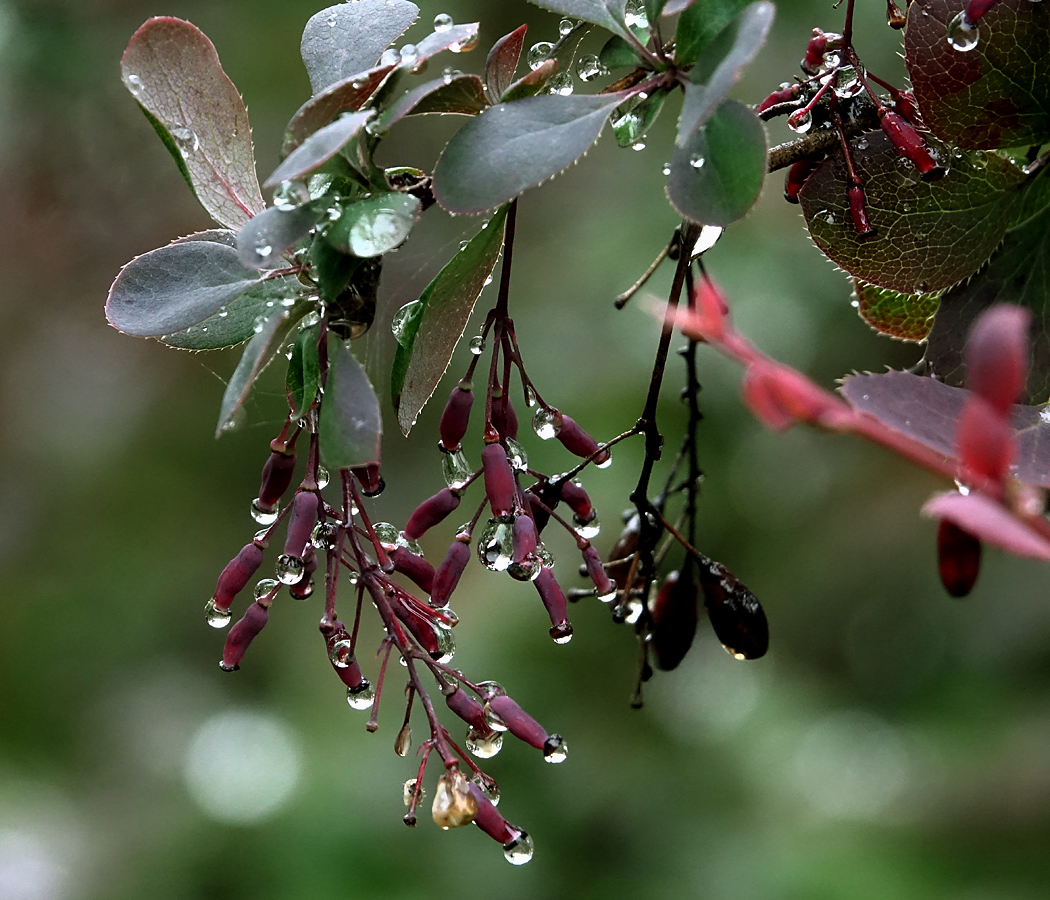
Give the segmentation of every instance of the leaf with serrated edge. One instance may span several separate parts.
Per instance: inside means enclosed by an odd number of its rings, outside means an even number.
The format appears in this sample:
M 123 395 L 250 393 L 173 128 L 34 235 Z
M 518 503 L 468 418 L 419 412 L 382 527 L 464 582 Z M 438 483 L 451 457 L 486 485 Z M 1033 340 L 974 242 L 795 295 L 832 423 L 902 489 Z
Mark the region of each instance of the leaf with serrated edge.
M 923 341 L 929 333 L 940 302 L 941 292 L 923 294 L 905 294 L 876 286 L 858 279 L 853 279 L 855 302 L 860 317 L 876 331 L 896 339 L 914 342 Z
M 839 390 L 854 408 L 876 418 L 884 425 L 920 442 L 948 459 L 956 458 L 956 424 L 970 392 L 963 388 L 949 386 L 935 379 L 898 371 L 848 376 Z M 1042 419 L 1043 407 L 1015 405 L 1012 410 L 1011 423 L 1018 437 L 1017 478 L 1029 483 L 1050 489 L 1050 425 Z
M 301 42 L 301 53 L 315 95 L 335 84 L 375 66 L 383 52 L 409 28 L 418 16 L 419 7 L 405 0 L 353 0 L 323 9 L 310 18 L 304 30 Z
M 107 320 L 119 330 L 130 335 L 156 337 L 185 329 L 202 321 L 264 280 L 268 275 L 244 267 L 233 247 L 211 240 L 190 240 L 167 245 L 135 258 L 121 270 L 110 289 L 106 305 Z
M 500 97 L 500 103 L 508 103 L 518 101 L 536 95 L 545 85 L 558 69 L 559 65 L 556 59 L 551 58 L 545 60 L 535 69 L 530 71 L 512 83 Z
M 272 188 L 285 181 L 300 179 L 315 171 L 334 156 L 363 129 L 368 121 L 375 114 L 372 109 L 345 115 L 318 130 L 308 137 L 289 155 L 283 161 L 265 182 L 265 186 Z
M 265 269 L 281 266 L 282 254 L 295 243 L 307 236 L 323 214 L 323 209 L 320 204 L 307 204 L 289 209 L 270 207 L 245 224 L 238 234 L 237 243 L 238 255 L 244 266 L 255 269 Z
M 476 115 L 489 105 L 481 79 L 477 75 L 468 74 L 451 77 L 447 80 L 440 78 L 420 85 L 406 93 L 381 116 L 376 127 L 376 132 L 385 132 L 408 115 L 441 114 L 453 114 Z
M 389 192 L 372 196 L 346 206 L 339 219 L 332 223 L 324 235 L 329 244 L 344 253 L 351 253 L 358 257 L 375 257 L 394 249 L 404 242 L 417 221 L 421 212 L 421 202 L 409 193 Z
M 496 264 L 502 247 L 507 207 L 501 207 L 493 216 L 485 227 L 469 241 L 429 284 L 418 300 L 418 311 L 399 336 L 391 378 L 391 391 L 402 431 L 407 435 L 444 374 L 466 326 L 473 308 Z
M 743 217 L 759 198 L 765 177 L 767 145 L 764 127 L 751 110 L 736 101 L 725 100 L 704 126 L 697 131 L 686 145 L 675 149 L 666 188 L 667 196 L 676 210 L 688 219 L 703 224 L 725 226 Z M 693 160 L 702 160 L 702 166 L 693 166 Z
M 173 348 L 197 351 L 222 349 L 234 346 L 248 340 L 255 335 L 254 327 L 256 322 L 306 295 L 308 289 L 294 276 L 282 276 L 267 280 L 248 291 L 215 314 L 188 329 L 159 337 L 161 342 Z
M 249 342 L 228 384 L 221 403 L 216 437 L 233 427 L 235 415 L 247 398 L 257 378 L 276 355 L 293 327 L 313 305 L 303 302 L 294 307 L 280 311 L 262 322 L 260 329 Z
M 330 333 L 328 344 L 328 372 L 319 426 L 319 435 L 321 458 L 330 469 L 355 468 L 379 463 L 382 427 L 379 402 L 363 368 L 342 341 Z
M 677 23 L 675 39 L 675 60 L 680 67 L 687 67 L 696 63 L 702 52 L 712 40 L 722 32 L 742 10 L 750 4 L 753 0 L 697 0 L 684 10 Z
M 948 291 L 942 296 L 941 306 L 928 339 L 926 360 L 938 377 L 950 384 L 961 384 L 964 372 L 962 350 L 973 321 L 985 310 L 994 304 L 1009 303 L 1027 307 L 1033 311 L 1033 326 L 1030 338 L 1030 359 L 1027 386 L 1029 402 L 1043 403 L 1050 397 L 1050 206 L 1040 214 L 1008 232 L 1002 246 L 983 269 L 967 282 Z
M 979 21 L 979 40 L 975 48 L 961 53 L 947 41 L 948 24 L 966 5 L 965 0 L 915 0 L 909 5 L 905 42 L 905 60 L 925 125 L 941 139 L 969 149 L 992 149 L 1042 143 L 1050 139 L 1050 9 L 1046 4 L 1027 0 L 999 0 Z
M 293 420 L 304 416 L 315 399 L 320 383 L 320 370 L 318 348 L 319 328 L 317 324 L 301 329 L 294 343 L 286 377 L 286 388 L 293 401 L 293 406 L 289 415 Z
M 434 174 L 434 191 L 439 204 L 453 213 L 474 213 L 492 209 L 564 170 L 587 151 L 597 139 L 609 115 L 630 94 L 620 94 L 571 96 L 543 95 L 491 107 L 472 120 L 453 137 L 438 160 Z
M 523 25 L 500 38 L 490 49 L 486 62 L 485 81 L 492 97 L 498 100 L 514 81 L 514 76 L 521 56 L 527 25 Z
M 189 22 L 167 16 L 149 19 L 132 37 L 121 61 L 122 80 L 161 133 L 202 205 L 216 221 L 235 229 L 265 207 L 256 172 L 247 111 L 237 90 L 223 70 L 212 42 Z
M 533 4 L 545 9 L 567 16 L 576 18 L 599 25 L 629 40 L 631 39 L 629 31 L 625 22 L 624 11 L 626 0 L 528 0 Z
M 933 146 L 950 167 L 947 176 L 933 183 L 923 182 L 912 164 L 898 156 L 881 130 L 872 131 L 851 140 L 852 159 L 864 186 L 867 213 L 878 234 L 872 239 L 860 241 L 850 216 L 847 193 L 848 185 L 844 157 L 840 147 L 808 178 L 798 197 L 811 235 L 818 247 L 845 271 L 870 283 L 904 293 L 926 293 L 941 290 L 969 277 L 989 258 L 1008 227 L 1024 175 L 1019 168 L 999 156 L 958 151 L 958 159 L 945 146 Z
M 683 145 L 718 107 L 764 44 L 774 18 L 775 8 L 772 3 L 761 0 L 747 7 L 727 29 L 734 32 L 728 51 L 717 64 L 709 76 L 705 74 L 703 86 L 696 83 L 698 75 L 708 67 L 699 62 L 691 74 L 692 81 L 686 86 L 676 141 L 678 146 Z M 725 40 L 729 43 L 728 33 Z

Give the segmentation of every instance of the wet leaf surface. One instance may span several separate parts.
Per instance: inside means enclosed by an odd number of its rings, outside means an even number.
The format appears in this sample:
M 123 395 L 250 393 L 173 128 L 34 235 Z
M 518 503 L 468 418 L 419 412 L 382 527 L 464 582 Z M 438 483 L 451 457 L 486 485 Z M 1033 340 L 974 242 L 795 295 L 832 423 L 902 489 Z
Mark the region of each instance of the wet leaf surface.
M 322 215 L 323 208 L 313 203 L 289 209 L 269 207 L 244 225 L 237 235 L 237 249 L 240 260 L 247 268 L 262 269 L 278 267 L 283 263 L 282 254 L 293 245 L 307 236 Z
M 408 115 L 439 114 L 453 114 L 476 115 L 489 105 L 483 83 L 477 75 L 463 74 L 446 79 L 441 78 L 422 84 L 404 94 L 379 119 L 378 130 L 385 132 Z
M 599 25 L 614 33 L 626 38 L 629 34 L 624 15 L 626 0 L 529 0 L 534 4 L 548 10 Z
M 876 286 L 858 279 L 853 279 L 854 293 L 859 314 L 863 320 L 878 332 L 900 340 L 916 342 L 924 340 L 929 333 L 940 302 L 941 293 L 917 294 L 905 294 Z
M 420 216 L 421 204 L 417 197 L 396 191 L 374 195 L 346 206 L 339 219 L 332 223 L 324 235 L 327 242 L 340 251 L 359 257 L 375 257 L 394 249 L 405 241 Z
M 360 467 L 379 463 L 382 428 L 379 402 L 363 368 L 347 347 L 346 343 L 335 336 L 330 334 L 328 345 L 328 373 L 319 426 L 320 447 L 322 460 L 333 470 L 343 468 Z
M 269 177 L 265 183 L 266 187 L 275 187 L 283 182 L 302 178 L 315 171 L 331 159 L 359 133 L 374 114 L 372 109 L 344 115 L 316 131 L 308 137 L 292 151 Z
M 686 67 L 693 65 L 699 58 L 704 49 L 748 6 L 751 0 L 698 0 L 688 6 L 677 21 L 675 39 L 675 60 L 679 66 Z
M 294 343 L 286 377 L 286 388 L 293 401 L 290 417 L 294 419 L 305 415 L 316 396 L 320 383 L 320 372 L 318 348 L 319 327 L 314 325 L 302 329 L 298 334 Z
M 522 25 L 498 40 L 490 49 L 486 62 L 485 81 L 493 99 L 499 99 L 513 82 L 523 47 L 527 25 Z

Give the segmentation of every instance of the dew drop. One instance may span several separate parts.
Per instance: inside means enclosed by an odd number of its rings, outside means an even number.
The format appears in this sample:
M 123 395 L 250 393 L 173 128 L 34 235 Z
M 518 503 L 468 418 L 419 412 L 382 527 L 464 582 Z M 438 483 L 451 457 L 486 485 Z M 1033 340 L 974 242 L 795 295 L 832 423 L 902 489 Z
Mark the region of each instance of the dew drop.
M 573 521 L 574 526 L 578 534 L 585 539 L 590 540 L 598 536 L 600 532 L 601 524 L 596 513 L 593 513 L 589 520 L 584 520 L 574 516 Z
M 564 761 L 567 757 L 567 744 L 560 734 L 550 734 L 544 744 L 543 752 L 545 761 L 554 764 L 558 764 Z
M 276 572 L 278 580 L 285 585 L 291 585 L 295 584 L 301 580 L 305 567 L 305 561 L 300 557 L 283 554 L 278 557 L 276 565 Z
M 692 258 L 694 259 L 711 249 L 717 242 L 720 238 L 724 230 L 722 227 L 714 225 L 704 225 L 701 230 L 696 242 L 693 247 Z
M 471 353 L 476 356 L 481 355 L 485 349 L 485 338 L 479 335 L 472 338 L 469 342 L 469 348 Z
M 573 632 L 572 624 L 564 622 L 554 626 L 550 630 L 550 634 L 555 644 L 562 645 L 568 644 L 572 640 Z
M 537 400 L 537 395 L 535 389 L 530 385 L 528 385 L 525 390 L 525 398 L 526 406 L 530 408 L 535 407 Z
M 787 120 L 788 127 L 795 132 L 799 134 L 803 134 L 809 131 L 813 123 L 812 111 L 800 109 L 790 115 Z
M 337 23 L 337 17 L 334 13 L 328 17 L 327 24 L 329 28 L 334 28 Z
M 649 23 L 643 0 L 628 0 L 624 12 L 624 20 L 629 28 L 635 28 L 648 29 Z
M 666 176 L 670 175 L 671 171 L 671 167 L 670 163 L 666 162 L 662 165 L 662 175 Z
M 488 799 L 494 806 L 498 806 L 500 799 L 500 792 L 498 784 L 493 780 L 478 773 L 470 780 L 479 787 Z
M 568 35 L 573 31 L 575 24 L 571 19 L 564 18 L 559 21 L 558 31 L 560 36 L 564 37 Z
M 504 857 L 513 865 L 522 865 L 527 863 L 532 859 L 534 852 L 534 847 L 532 838 L 526 832 L 522 831 L 518 836 L 504 845 Z
M 398 50 L 391 48 L 384 51 L 380 59 L 380 65 L 385 67 L 399 64 L 401 60 L 401 56 Z
M 349 706 L 356 710 L 368 710 L 372 705 L 375 694 L 371 684 L 364 678 L 361 683 L 356 687 L 348 687 L 347 694 L 347 701 Z
M 596 55 L 588 54 L 580 57 L 576 66 L 576 72 L 578 77 L 584 82 L 589 82 L 597 78 L 608 74 L 609 70 L 604 65 Z
M 399 58 L 402 65 L 413 65 L 419 61 L 419 51 L 415 44 L 405 44 L 400 51 Z
M 205 607 L 206 619 L 207 624 L 212 627 L 218 629 L 226 627 L 232 618 L 230 608 L 222 609 L 216 606 L 214 598 L 208 600 Z
M 279 514 L 279 505 L 275 504 L 271 509 L 266 509 L 261 506 L 258 497 L 252 501 L 250 509 L 252 519 L 259 524 L 265 526 L 272 525 L 276 520 Z
M 354 657 L 352 645 L 349 639 L 343 638 L 332 643 L 329 648 L 329 657 L 333 665 L 339 668 L 345 668 L 349 667 Z
M 274 592 L 279 586 L 279 581 L 272 579 L 262 579 L 256 585 L 254 589 L 254 600 L 260 600 Z
M 528 469 L 528 456 L 523 446 L 517 441 L 511 438 L 507 438 L 505 443 L 507 451 L 508 459 L 513 469 L 522 472 Z
M 553 44 L 549 42 L 538 42 L 531 47 L 527 54 L 527 63 L 532 70 L 536 70 L 548 59 L 550 54 L 553 49 Z
M 129 74 L 127 77 L 127 84 L 132 93 L 137 96 L 142 91 L 142 82 L 140 77 L 135 74 Z
M 316 472 L 316 482 L 319 489 L 323 489 L 329 484 L 330 478 L 330 474 L 327 468 L 322 465 L 318 465 Z
M 635 151 L 639 151 L 644 150 L 646 146 L 646 142 L 643 140 L 638 140 L 631 145 L 631 149 Z
M 700 155 L 694 155 L 689 160 L 689 165 L 693 168 L 699 170 L 705 165 L 706 159 Z
M 535 433 L 541 440 L 548 440 L 556 438 L 561 429 L 562 418 L 556 409 L 540 407 L 533 416 L 532 426 Z
M 493 757 L 499 753 L 502 747 L 503 735 L 496 730 L 485 735 L 472 728 L 467 731 L 465 742 L 467 750 L 477 758 L 486 759 Z
M 1040 411 L 1040 419 L 1043 424 L 1050 424 L 1050 406 L 1044 406 Z
M 948 43 L 956 50 L 960 52 L 967 52 L 974 49 L 978 45 L 979 39 L 979 30 L 976 24 L 971 22 L 964 11 L 954 17 L 948 25 L 947 34 Z
M 491 571 L 501 572 L 507 570 L 513 559 L 513 525 L 509 520 L 495 519 L 490 519 L 478 540 L 477 553 L 479 560 L 483 566 Z
M 605 469 L 612 465 L 612 453 L 607 447 L 604 451 L 605 455 L 603 459 L 601 456 L 595 458 L 593 463 L 596 468 L 601 469 Z
M 195 131 L 183 125 L 176 125 L 171 132 L 172 136 L 179 148 L 181 154 L 185 157 L 190 153 L 198 151 L 199 145 L 199 138 Z
M 446 13 L 441 13 L 436 15 L 433 21 L 433 28 L 436 33 L 443 33 L 448 31 L 453 27 L 454 23 L 453 17 Z
M 258 244 L 255 248 L 255 253 L 259 258 L 264 260 L 268 258 L 272 255 L 273 251 L 272 245 L 268 244 Z
M 565 72 L 555 74 L 547 81 L 547 93 L 563 96 L 568 96 L 572 94 L 574 89 L 574 85 L 571 75 Z
M 405 781 L 403 787 L 403 798 L 405 806 L 410 806 L 414 795 L 417 783 L 417 778 L 412 778 Z M 425 795 L 425 791 L 420 791 L 420 795 L 421 799 Z
M 456 490 L 462 489 L 473 473 L 470 465 L 461 449 L 453 452 L 442 452 L 442 473 L 447 487 Z
M 456 649 L 455 639 L 451 629 L 439 624 L 434 627 L 437 634 L 438 644 L 438 648 L 441 654 L 437 659 L 437 663 L 448 664 L 454 658 Z

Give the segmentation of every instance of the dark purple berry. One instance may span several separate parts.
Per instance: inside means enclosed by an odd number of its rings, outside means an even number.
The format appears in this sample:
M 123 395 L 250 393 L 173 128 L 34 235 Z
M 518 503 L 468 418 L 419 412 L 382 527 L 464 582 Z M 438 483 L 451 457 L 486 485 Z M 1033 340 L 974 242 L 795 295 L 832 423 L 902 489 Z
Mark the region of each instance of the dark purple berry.
M 404 530 L 405 538 L 411 541 L 417 541 L 428 530 L 441 522 L 460 505 L 460 492 L 446 488 L 421 503 L 413 512 L 409 518 Z
M 226 640 L 220 667 L 226 671 L 236 671 L 248 647 L 257 634 L 261 631 L 268 621 L 268 609 L 257 600 L 248 607 L 243 617 L 231 627 Z
M 499 518 L 508 516 L 513 512 L 516 492 L 516 482 L 505 450 L 499 443 L 489 443 L 481 453 L 486 493 L 493 516 Z
M 434 576 L 430 602 L 432 606 L 443 607 L 447 604 L 459 581 L 471 555 L 469 540 L 465 541 L 457 539 L 451 545 L 444 559 L 437 569 Z
M 459 449 L 468 427 L 470 412 L 474 397 L 472 389 L 460 383 L 453 390 L 441 418 L 439 425 L 440 442 L 443 449 L 449 452 L 453 452 Z
M 219 576 L 213 598 L 213 605 L 218 609 L 228 609 L 234 598 L 247 584 L 262 563 L 264 556 L 264 550 L 254 543 L 249 543 L 243 547 L 235 557 L 228 563 Z

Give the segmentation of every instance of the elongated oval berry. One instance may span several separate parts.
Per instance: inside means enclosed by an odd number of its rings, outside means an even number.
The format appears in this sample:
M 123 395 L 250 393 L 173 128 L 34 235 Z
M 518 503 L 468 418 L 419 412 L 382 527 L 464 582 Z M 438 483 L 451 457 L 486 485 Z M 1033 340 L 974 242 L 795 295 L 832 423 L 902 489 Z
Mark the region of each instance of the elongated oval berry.
M 446 703 L 452 712 L 472 728 L 483 734 L 488 734 L 491 730 L 486 717 L 484 708 L 481 703 L 469 695 L 461 688 L 457 688 L 454 692 L 446 696 Z
M 537 749 L 543 750 L 549 736 L 547 731 L 512 699 L 506 695 L 498 695 L 489 699 L 487 705 L 491 711 L 507 729 L 514 736 Z
M 903 118 L 916 127 L 924 127 L 920 112 L 918 108 L 916 99 L 912 91 L 900 91 L 894 98 L 893 105 L 896 112 L 900 114 Z
M 964 12 L 967 19 L 970 23 L 976 24 L 988 11 L 992 7 L 999 1 L 997 0 L 969 0 Z
M 302 576 L 300 577 L 299 581 L 289 587 L 289 594 L 294 598 L 300 600 L 308 599 L 312 595 L 314 588 L 312 577 L 317 569 L 318 563 L 317 554 L 313 550 L 308 549 Z
M 721 564 L 712 560 L 708 560 L 698 565 L 698 575 L 708 615 L 716 635 L 727 651 L 738 659 L 754 659 L 763 656 L 768 648 L 768 624 L 762 607 L 755 595 Z
M 361 487 L 362 493 L 367 497 L 375 497 L 382 493 L 386 484 L 380 474 L 380 468 L 378 464 L 371 464 L 364 467 L 352 468 L 351 472 L 358 481 Z
M 224 647 L 220 667 L 226 671 L 234 671 L 239 668 L 239 664 L 252 640 L 259 634 L 268 621 L 268 609 L 257 601 L 250 605 L 241 619 L 233 625 L 228 634 Z
M 937 536 L 938 568 L 941 582 L 951 597 L 960 598 L 967 596 L 972 590 L 979 575 L 981 556 L 981 543 L 976 537 L 946 519 L 941 519 Z
M 698 624 L 699 590 L 690 565 L 684 579 L 677 570 L 669 573 L 659 591 L 651 611 L 652 627 L 650 642 L 657 667 L 666 671 L 672 670 L 678 666 L 692 645 Z
M 562 414 L 562 426 L 556 437 L 568 451 L 583 459 L 589 457 L 598 450 L 598 442 L 568 415 Z M 598 466 L 603 463 L 609 458 L 609 450 L 604 450 L 593 459 Z
M 582 520 L 588 520 L 594 515 L 594 509 L 588 494 L 584 488 L 571 479 L 567 479 L 560 483 L 559 496 L 570 508 L 575 516 Z
M 598 597 L 611 599 L 611 595 L 615 592 L 615 587 L 607 574 L 599 553 L 592 545 L 588 544 L 582 551 L 583 560 L 588 574 L 595 586 Z
M 526 562 L 534 553 L 538 545 L 538 539 L 535 524 L 529 514 L 523 513 L 516 517 L 513 527 L 513 562 L 518 564 Z
M 493 397 L 492 424 L 502 438 L 517 439 L 519 428 L 518 416 L 510 397 Z
M 483 789 L 472 781 L 467 787 L 476 801 L 477 807 L 474 823 L 486 834 L 501 844 L 506 845 L 524 833 L 504 819 L 495 806 L 485 794 Z
M 788 169 L 785 179 L 784 197 L 789 203 L 799 204 L 799 193 L 809 177 L 819 166 L 824 158 L 806 158 L 793 163 Z
M 481 453 L 486 494 L 491 508 L 493 517 L 500 518 L 508 516 L 513 512 L 516 489 L 516 482 L 505 449 L 498 443 L 489 443 Z
M 815 74 L 822 66 L 824 62 L 824 55 L 828 46 L 828 35 L 818 28 L 813 28 L 812 36 L 807 46 L 804 58 L 801 64 L 802 69 L 809 74 Z
M 862 185 L 851 185 L 847 191 L 851 218 L 859 240 L 867 240 L 874 237 L 877 233 L 877 229 L 872 225 L 867 215 L 864 191 Z
M 432 593 L 435 574 L 434 567 L 423 557 L 413 553 L 405 547 L 399 546 L 389 552 L 389 559 L 393 564 L 394 570 L 406 576 L 423 591 L 428 594 Z
M 257 503 L 258 507 L 263 510 L 271 510 L 289 488 L 294 474 L 296 459 L 295 450 L 287 449 L 271 449 L 271 455 L 263 467 Z M 283 443 L 279 446 L 284 447 Z
M 1028 335 L 1032 319 L 1029 309 L 1012 305 L 1000 304 L 990 308 L 978 317 L 971 328 L 964 351 L 966 367 L 966 387 L 985 399 L 1000 414 L 1009 415 L 1012 405 L 1020 400 L 1024 392 L 1028 373 L 1029 351 Z
M 461 382 L 453 389 L 439 423 L 440 445 L 446 452 L 454 452 L 459 449 L 468 427 L 470 413 L 474 397 L 472 387 Z
M 441 522 L 460 505 L 460 492 L 446 488 L 421 503 L 413 512 L 409 518 L 404 530 L 405 538 L 411 541 L 417 541 L 428 530 Z
M 798 99 L 801 90 L 797 84 L 793 84 L 773 92 L 769 95 L 760 103 L 756 109 L 756 113 L 759 115 L 772 107 Z
M 567 613 L 567 600 L 551 569 L 545 566 L 541 568 L 540 573 L 533 582 L 548 613 L 552 625 L 551 634 L 555 639 L 571 637 L 572 632 L 568 622 Z
M 465 541 L 457 539 L 451 545 L 444 559 L 435 572 L 431 594 L 430 605 L 436 607 L 446 606 L 454 591 L 471 556 L 469 540 Z
M 218 609 L 228 609 L 236 595 L 242 590 L 261 565 L 264 557 L 264 551 L 254 543 L 249 543 L 243 547 L 233 559 L 228 563 L 219 576 L 213 598 L 213 605 Z
M 433 658 L 440 658 L 444 652 L 440 645 L 435 624 L 398 593 L 390 601 L 391 608 L 395 616 L 404 624 L 417 640 L 422 648 Z
M 317 522 L 319 499 L 318 495 L 310 491 L 299 491 L 295 496 L 292 502 L 292 509 L 290 514 L 284 550 L 285 555 L 302 559 L 312 532 Z
M 938 180 L 946 175 L 946 170 L 940 166 L 932 155 L 925 141 L 915 127 L 897 112 L 883 108 L 879 110 L 880 126 L 899 155 L 909 160 L 915 165 L 923 180 L 929 182 Z

